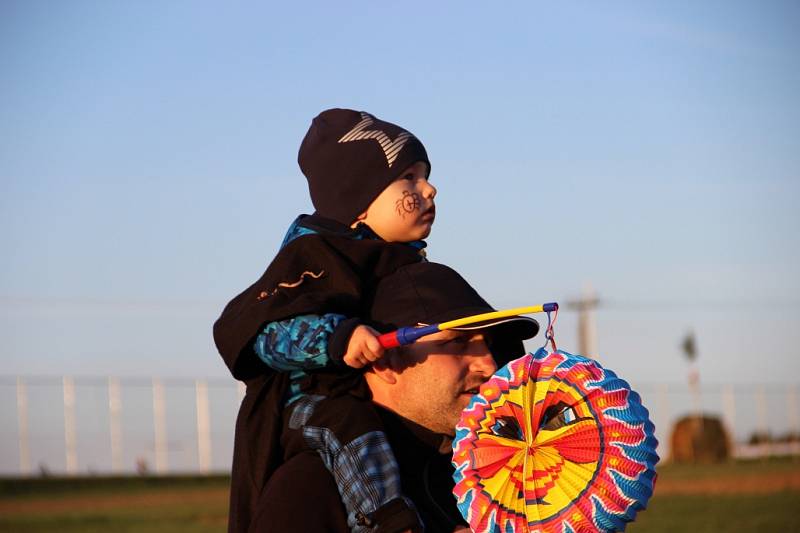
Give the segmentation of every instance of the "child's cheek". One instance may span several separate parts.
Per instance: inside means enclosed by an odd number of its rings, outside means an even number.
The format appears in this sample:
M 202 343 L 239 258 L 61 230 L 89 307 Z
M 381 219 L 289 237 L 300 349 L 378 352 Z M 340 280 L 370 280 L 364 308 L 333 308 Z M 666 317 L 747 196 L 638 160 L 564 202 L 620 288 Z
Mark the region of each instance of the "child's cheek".
M 419 210 L 421 203 L 420 195 L 416 192 L 412 192 L 408 190 L 404 190 L 401 197 L 397 200 L 395 205 L 398 215 L 403 218 L 407 215 Z

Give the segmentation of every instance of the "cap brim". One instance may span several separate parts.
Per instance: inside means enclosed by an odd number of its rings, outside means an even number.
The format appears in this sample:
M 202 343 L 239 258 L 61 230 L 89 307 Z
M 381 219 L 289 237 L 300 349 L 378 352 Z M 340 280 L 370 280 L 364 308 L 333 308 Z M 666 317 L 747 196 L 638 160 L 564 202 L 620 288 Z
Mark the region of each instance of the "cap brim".
M 540 327 L 538 321 L 530 317 L 522 316 L 513 316 L 488 320 L 462 326 L 451 328 L 448 329 L 459 331 L 471 331 L 502 326 L 505 332 L 519 340 L 529 339 L 535 336 L 539 331 Z M 419 324 L 423 326 L 429 324 Z
M 520 316 L 515 316 L 484 321 L 468 325 L 457 327 L 452 329 L 460 331 L 467 331 L 504 326 L 504 330 L 521 340 L 532 338 L 537 334 L 540 328 L 538 321 L 530 317 Z

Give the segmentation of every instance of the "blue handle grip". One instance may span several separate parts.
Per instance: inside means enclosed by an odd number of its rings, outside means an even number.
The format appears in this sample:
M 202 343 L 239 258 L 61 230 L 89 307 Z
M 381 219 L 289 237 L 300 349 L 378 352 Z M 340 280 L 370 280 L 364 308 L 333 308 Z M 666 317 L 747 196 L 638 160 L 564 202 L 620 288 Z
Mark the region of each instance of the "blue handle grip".
M 430 326 L 414 327 L 403 327 L 397 330 L 397 340 L 400 345 L 406 345 L 414 343 L 415 341 L 424 336 L 435 333 L 439 331 L 438 325 L 428 325 Z

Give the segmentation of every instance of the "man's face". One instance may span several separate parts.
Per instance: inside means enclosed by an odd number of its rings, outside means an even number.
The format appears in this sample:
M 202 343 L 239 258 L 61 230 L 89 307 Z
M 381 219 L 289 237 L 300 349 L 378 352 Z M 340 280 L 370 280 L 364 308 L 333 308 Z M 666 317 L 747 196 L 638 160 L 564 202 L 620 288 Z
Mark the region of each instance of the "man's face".
M 462 332 L 449 330 L 428 336 L 394 354 L 393 366 L 398 366 L 397 383 L 392 387 L 393 405 L 388 406 L 399 414 L 435 432 L 453 435 L 461 413 L 480 386 L 496 371 L 497 367 L 481 331 L 473 332 Z

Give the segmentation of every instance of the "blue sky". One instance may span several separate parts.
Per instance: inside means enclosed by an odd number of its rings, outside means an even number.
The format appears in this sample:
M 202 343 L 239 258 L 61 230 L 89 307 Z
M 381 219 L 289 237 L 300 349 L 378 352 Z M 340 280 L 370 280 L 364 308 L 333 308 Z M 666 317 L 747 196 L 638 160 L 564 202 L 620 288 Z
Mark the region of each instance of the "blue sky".
M 717 382 L 795 382 L 800 374 L 800 212 L 795 205 L 800 195 L 800 6 L 792 2 L 633 2 L 589 3 L 504 2 L 501 6 L 461 2 L 349 3 L 69 2 L 5 1 L 0 6 L 0 340 L 4 374 L 226 376 L 211 339 L 211 325 L 227 300 L 262 273 L 294 216 L 311 208 L 295 154 L 310 121 L 322 109 L 336 106 L 363 109 L 408 128 L 426 144 L 439 190 L 437 222 L 429 242 L 430 259 L 456 267 L 497 307 L 575 299 L 589 282 L 602 300 L 596 314 L 600 361 L 631 381 L 684 382 L 687 369 L 678 345 L 689 328 L 697 332 L 702 379 Z M 559 316 L 561 347 L 577 350 L 574 312 Z

